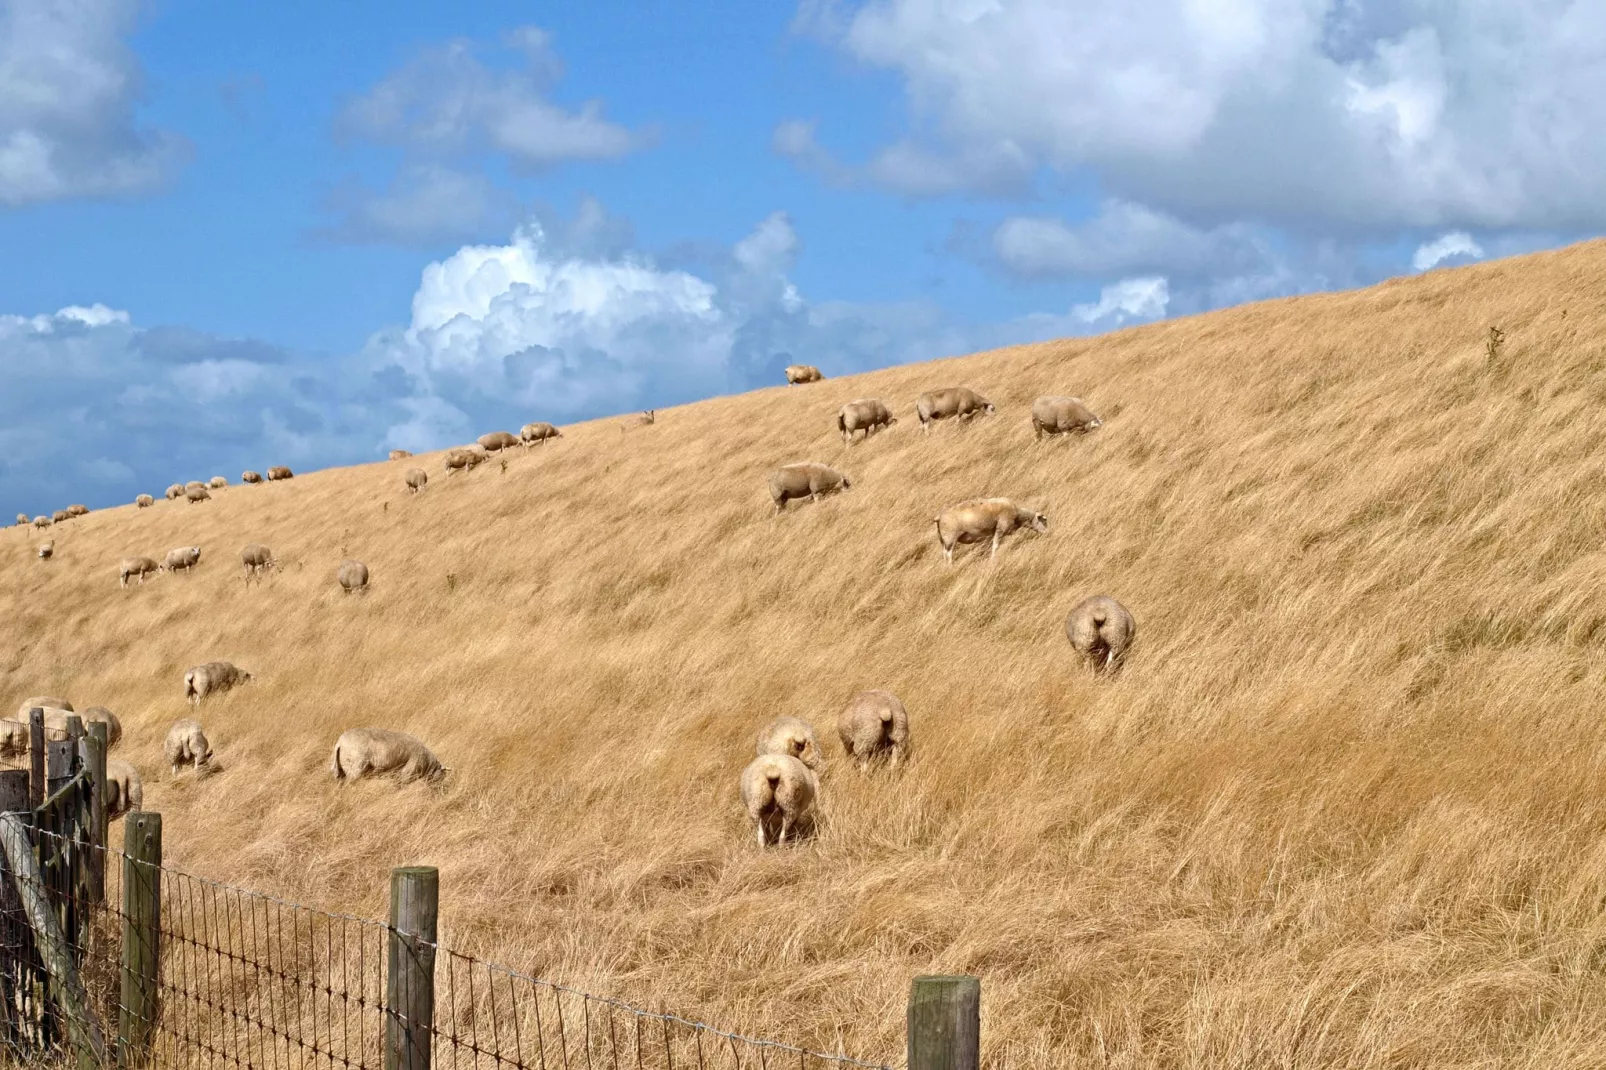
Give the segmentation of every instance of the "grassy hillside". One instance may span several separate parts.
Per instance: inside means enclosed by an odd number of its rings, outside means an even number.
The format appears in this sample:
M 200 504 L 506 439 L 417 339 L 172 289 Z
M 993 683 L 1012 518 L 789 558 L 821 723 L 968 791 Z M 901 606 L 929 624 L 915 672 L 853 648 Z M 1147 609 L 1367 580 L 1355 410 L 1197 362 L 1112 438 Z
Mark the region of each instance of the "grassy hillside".
M 974 972 L 984 979 L 985 1047 L 993 1066 L 1598 1066 L 1606 1061 L 1606 552 L 1606 242 L 1326 295 L 1283 300 L 1088 339 L 1029 346 L 663 410 L 648 428 L 613 418 L 567 428 L 561 441 L 447 480 L 434 454 L 426 493 L 404 494 L 404 461 L 300 474 L 291 483 L 216 491 L 212 502 L 102 511 L 55 530 L 56 559 L 36 561 L 32 532 L 0 536 L 0 694 L 57 693 L 117 710 L 176 865 L 333 909 L 380 915 L 387 866 L 422 862 L 442 868 L 444 941 L 523 969 L 776 1038 L 896 1059 L 907 980 L 917 972 Z M 801 715 L 830 736 L 820 835 L 799 848 L 758 851 L 736 793 L 758 726 L 778 714 Z M 417 733 L 456 771 L 448 787 L 335 786 L 326 770 L 334 737 L 356 723 Z M 231 658 L 259 678 L 202 711 L 226 772 L 170 782 L 159 753 L 191 663 Z M 830 732 L 839 705 L 862 687 L 892 688 L 910 708 L 915 760 L 903 774 L 860 776 Z M 1006 495 L 1047 512 L 1051 529 L 943 563 L 930 520 L 940 506 L 974 495 Z M 1062 621 L 1079 598 L 1112 593 L 1137 615 L 1139 640 L 1123 677 L 1101 681 L 1074 663 Z M 773 465 L 811 458 L 838 465 L 855 479 L 849 492 L 772 517 L 763 479 Z M 921 435 L 912 408 L 920 390 L 971 384 L 998 404 L 998 416 Z M 1027 408 L 1043 392 L 1083 395 L 1106 424 L 1085 439 L 1033 442 Z M 206 555 L 198 572 L 118 590 L 118 557 L 196 542 Z M 887 398 L 901 422 L 865 444 L 843 447 L 833 425 L 839 403 L 865 394 Z M 248 590 L 237 557 L 245 542 L 266 542 L 287 568 Z M 346 554 L 371 565 L 372 593 L 345 598 L 332 577 Z M 1483 344 L 1492 324 L 1507 338 L 1492 367 Z

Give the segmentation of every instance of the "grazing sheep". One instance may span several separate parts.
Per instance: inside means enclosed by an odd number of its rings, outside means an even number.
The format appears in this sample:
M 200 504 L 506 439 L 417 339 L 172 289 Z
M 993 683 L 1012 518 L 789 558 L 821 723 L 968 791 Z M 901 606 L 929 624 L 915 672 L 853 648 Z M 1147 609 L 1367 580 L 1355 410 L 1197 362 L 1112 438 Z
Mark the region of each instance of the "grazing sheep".
M 786 754 L 796 758 L 809 768 L 817 772 L 823 771 L 825 762 L 813 726 L 797 718 L 791 717 L 780 717 L 765 726 L 757 736 L 756 755 L 775 754 Z
M 135 503 L 138 508 L 146 508 L 152 505 L 154 500 L 152 496 L 148 494 L 140 494 L 135 498 Z
M 228 487 L 228 482 L 225 477 L 218 475 L 211 478 L 208 482 L 208 486 L 212 489 L 222 489 Z
M 489 452 L 496 452 L 519 445 L 521 440 L 507 431 L 494 431 L 480 436 L 477 440 L 479 446 Z
M 52 515 L 51 519 L 53 523 L 58 524 L 63 523 L 72 516 L 65 510 L 57 510 Z
M 261 474 L 253 470 L 247 470 L 242 473 L 242 482 L 248 484 L 258 484 L 263 482 L 263 478 Z
M 270 481 L 276 481 L 287 480 L 293 478 L 293 473 L 289 467 L 285 466 L 272 466 L 267 471 L 267 479 Z
M 650 409 L 644 411 L 638 416 L 637 421 L 640 425 L 651 425 L 655 423 L 656 417 L 656 409 Z
M 337 571 L 337 580 L 344 592 L 348 594 L 355 590 L 360 591 L 366 591 L 368 583 L 369 575 L 367 566 L 362 562 L 348 559 L 342 562 Z
M 416 493 L 422 490 L 427 485 L 428 477 L 424 469 L 413 467 L 405 471 L 403 478 L 409 492 Z
M 331 772 L 338 782 L 395 772 L 403 783 L 422 777 L 433 782 L 438 781 L 448 771 L 421 741 L 407 734 L 386 729 L 363 727 L 349 729 L 342 733 L 335 745 L 331 761 Z
M 1034 401 L 1031 410 L 1031 418 L 1035 438 L 1041 439 L 1044 434 L 1053 435 L 1072 433 L 1083 434 L 1102 426 L 1102 422 L 1079 398 L 1063 396 L 1042 396 Z
M 107 730 L 107 748 L 115 746 L 122 737 L 123 731 L 119 719 L 107 707 L 95 706 L 78 713 L 58 708 L 46 708 L 44 712 L 44 727 L 47 740 L 60 742 L 68 738 L 68 718 L 76 715 L 87 732 L 88 725 L 96 722 L 105 723 Z
M 783 466 L 771 473 L 767 482 L 777 514 L 781 513 L 790 499 L 807 497 L 812 501 L 818 500 L 821 495 L 850 488 L 852 483 L 848 476 L 820 463 L 814 462 L 803 462 Z
M 207 485 L 204 481 L 193 480 L 185 482 L 184 487 L 186 492 L 193 489 L 205 489 Z
M 1122 665 L 1135 637 L 1135 621 L 1131 613 L 1112 597 L 1100 595 L 1090 597 L 1077 604 L 1067 618 L 1066 631 L 1073 647 L 1097 671 L 1116 670 Z
M 860 691 L 853 695 L 837 719 L 837 733 L 849 757 L 855 759 L 861 770 L 866 769 L 872 761 L 886 754 L 890 756 L 889 766 L 896 768 L 906 756 L 909 736 L 907 711 L 902 702 L 893 694 L 883 689 Z
M 70 517 L 77 517 L 87 515 L 89 511 L 87 506 L 80 504 L 72 504 L 67 507 L 66 511 Z
M 167 734 L 163 745 L 164 755 L 170 764 L 172 775 L 177 776 L 181 765 L 190 764 L 199 773 L 209 765 L 213 757 L 210 745 L 200 723 L 193 719 L 185 718 L 174 723 Z
M 30 518 L 24 513 L 18 513 L 16 519 L 17 526 L 25 526 L 31 523 Z
M 1027 528 L 1040 532 L 1047 532 L 1048 521 L 1045 515 L 1018 506 L 1006 498 L 971 499 L 949 507 L 936 517 L 937 535 L 948 563 L 952 564 L 954 547 L 960 543 L 973 543 L 991 538 L 990 560 L 995 557 L 1000 540 L 1016 530 Z
M 160 568 L 158 562 L 147 556 L 134 556 L 122 559 L 119 568 L 119 575 L 120 587 L 126 587 L 130 578 L 135 578 L 142 585 L 146 576 L 157 573 Z
M 43 529 L 52 525 L 53 521 L 51 517 L 43 515 L 35 516 L 32 523 L 35 528 Z
M 253 577 L 260 578 L 261 574 L 275 568 L 277 564 L 273 557 L 270 549 L 260 544 L 253 543 L 244 547 L 240 553 L 246 581 L 249 582 Z
M 788 385 L 793 385 L 819 381 L 824 378 L 817 367 L 809 365 L 790 365 L 785 368 L 785 374 Z
M 201 548 L 197 546 L 174 548 L 167 553 L 161 567 L 163 571 L 175 572 L 181 570 L 190 571 L 197 565 L 201 556 Z
M 392 461 L 407 458 L 413 455 L 410 451 L 403 449 L 393 449 L 389 451 L 388 459 Z
M 210 494 L 207 488 L 203 486 L 192 486 L 186 489 L 185 495 L 186 499 L 189 503 L 194 504 L 210 499 Z
M 184 674 L 184 695 L 187 701 L 196 706 L 208 695 L 217 694 L 254 679 L 254 674 L 238 668 L 231 663 L 223 661 L 212 661 L 192 668 Z
M 967 422 L 982 413 L 990 415 L 995 412 L 995 405 L 967 386 L 939 389 L 922 394 L 917 400 L 917 412 L 924 432 L 928 432 L 936 420 L 955 417 Z
M 28 721 L 30 711 L 34 708 L 57 709 L 69 712 L 74 712 L 75 708 L 70 702 L 63 698 L 51 696 L 34 696 L 25 700 L 18 709 L 18 719 L 25 723 Z
M 561 431 L 551 423 L 546 422 L 526 423 L 520 430 L 520 439 L 526 447 L 538 444 L 543 444 L 547 439 L 561 437 Z
M 142 783 L 137 770 L 126 760 L 107 758 L 107 779 L 104 792 L 107 821 L 115 820 L 127 813 L 140 810 L 143 802 Z
M 879 399 L 865 398 L 846 403 L 840 409 L 837 423 L 844 442 L 851 442 L 855 431 L 864 431 L 863 437 L 867 438 L 873 433 L 897 422 L 887 405 Z
M 488 455 L 483 449 L 475 447 L 450 448 L 446 453 L 444 463 L 448 476 L 459 470 L 469 470 L 488 459 Z
M 767 754 L 756 757 L 742 772 L 740 782 L 742 800 L 756 828 L 760 848 L 768 846 L 772 837 L 771 828 L 779 825 L 773 841 L 783 845 L 792 832 L 809 823 L 819 788 L 817 775 L 794 756 L 783 754 Z
M 53 540 L 40 544 L 37 549 L 37 557 L 43 560 L 47 560 L 53 557 Z
M 175 500 L 183 496 L 186 488 L 183 484 L 176 483 L 169 486 L 166 490 L 164 495 L 167 500 Z

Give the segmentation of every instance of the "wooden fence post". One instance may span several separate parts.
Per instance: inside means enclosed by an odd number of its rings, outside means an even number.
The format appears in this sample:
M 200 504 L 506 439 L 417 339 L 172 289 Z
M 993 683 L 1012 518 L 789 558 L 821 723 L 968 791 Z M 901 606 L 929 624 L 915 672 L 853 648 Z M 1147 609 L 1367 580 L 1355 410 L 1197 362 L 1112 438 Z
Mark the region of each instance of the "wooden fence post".
M 124 1070 L 142 1065 L 150 1054 L 159 1010 L 158 997 L 161 902 L 161 814 L 156 812 L 133 811 L 124 816 L 123 916 L 122 968 L 117 1060 Z
M 107 854 L 107 823 L 104 788 L 106 781 L 106 767 L 108 730 L 105 722 L 98 721 L 89 724 L 87 734 L 81 744 L 82 764 L 88 769 L 93 783 L 89 809 L 90 847 L 87 870 L 90 902 L 96 905 L 103 903 L 105 896 L 105 865 Z
M 45 739 L 42 707 L 32 707 L 29 711 L 31 788 L 32 806 L 36 808 L 42 804 L 46 796 L 46 770 Z
M 46 792 L 47 799 L 68 782 L 75 774 L 77 744 L 71 739 L 57 741 L 49 741 L 46 746 L 47 759 Z
M 907 1070 L 979 1070 L 980 980 L 969 976 L 919 976 L 912 981 L 907 1012 Z
M 0 1003 L 0 1036 L 10 1045 L 18 1045 L 25 1034 L 21 1018 L 22 1008 L 32 1005 L 24 990 L 30 975 L 32 960 L 27 935 L 28 929 L 20 899 L 8 871 L 0 879 L 0 943 L 5 946 L 0 955 Z M 30 808 L 30 773 L 26 770 L 0 770 L 0 813 L 27 812 Z
M 437 933 L 438 895 L 438 870 L 434 867 L 396 867 L 392 872 L 384 1070 L 429 1070 L 432 1061 L 435 944 Z

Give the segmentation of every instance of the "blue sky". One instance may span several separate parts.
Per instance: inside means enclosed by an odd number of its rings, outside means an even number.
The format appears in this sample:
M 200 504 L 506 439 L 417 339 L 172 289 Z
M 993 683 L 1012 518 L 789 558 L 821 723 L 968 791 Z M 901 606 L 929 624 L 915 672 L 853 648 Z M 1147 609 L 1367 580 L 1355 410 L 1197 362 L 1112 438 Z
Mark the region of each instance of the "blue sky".
M 1606 11 L 1584 2 L 1377 0 L 879 0 L 791 4 L 205 4 L 192 0 L 0 0 L 0 515 L 121 502 L 181 480 L 283 463 L 306 469 L 378 458 L 391 446 L 429 450 L 534 419 L 567 421 L 772 384 L 786 362 L 804 359 L 836 374 L 1333 287 L 1596 236 L 1606 215 L 1606 144 L 1597 135 L 1606 101 Z

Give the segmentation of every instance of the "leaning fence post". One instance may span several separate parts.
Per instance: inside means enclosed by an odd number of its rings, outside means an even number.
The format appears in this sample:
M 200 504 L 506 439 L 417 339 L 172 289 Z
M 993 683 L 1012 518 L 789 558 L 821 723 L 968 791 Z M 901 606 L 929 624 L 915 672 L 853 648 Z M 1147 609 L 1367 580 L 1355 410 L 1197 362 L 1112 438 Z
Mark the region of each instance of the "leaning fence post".
M 968 976 L 918 976 L 911 984 L 907 1013 L 907 1070 L 979 1070 L 980 1005 L 980 979 Z
M 87 869 L 90 902 L 97 905 L 105 901 L 105 864 L 107 853 L 107 824 L 104 789 L 106 781 L 106 767 L 108 730 L 105 722 L 97 721 L 88 725 L 88 732 L 81 744 L 83 761 L 89 771 L 92 783 L 88 817 L 91 845 Z
M 396 867 L 392 872 L 384 1070 L 428 1070 L 431 1063 L 433 1025 L 435 948 L 438 907 L 438 870 L 434 867 Z
M 42 804 L 46 796 L 46 774 L 45 739 L 43 715 L 44 711 L 42 707 L 32 707 L 29 712 L 30 750 L 30 766 L 31 772 L 30 783 L 32 806 L 36 808 Z
M 124 918 L 118 1048 L 118 1064 L 125 1069 L 141 1065 L 150 1053 L 158 1012 L 157 990 L 159 971 L 161 867 L 161 814 L 154 812 L 133 811 L 124 816 L 123 910 Z

